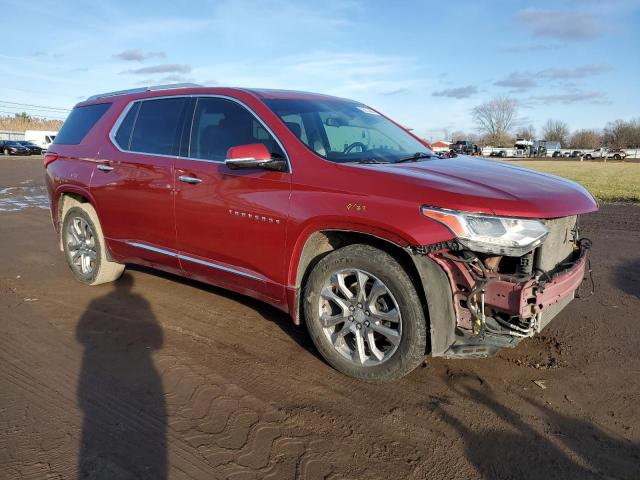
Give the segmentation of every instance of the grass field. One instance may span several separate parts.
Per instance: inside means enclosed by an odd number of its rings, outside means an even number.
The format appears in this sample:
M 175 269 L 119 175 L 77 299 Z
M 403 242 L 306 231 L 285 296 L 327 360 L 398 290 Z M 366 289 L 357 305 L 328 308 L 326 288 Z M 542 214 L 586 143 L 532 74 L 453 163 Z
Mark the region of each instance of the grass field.
M 510 161 L 509 163 L 568 178 L 578 182 L 585 186 L 599 201 L 610 202 L 616 201 L 633 202 L 640 202 L 640 163 L 559 161 Z

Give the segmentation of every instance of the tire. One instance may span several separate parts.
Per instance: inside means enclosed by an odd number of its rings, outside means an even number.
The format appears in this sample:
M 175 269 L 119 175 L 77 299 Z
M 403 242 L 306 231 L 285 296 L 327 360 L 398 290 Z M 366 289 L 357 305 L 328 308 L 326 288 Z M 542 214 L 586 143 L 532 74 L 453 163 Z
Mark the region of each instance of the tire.
M 621 158 L 622 157 L 618 154 L 616 154 L 612 157 L 616 160 L 620 160 Z
M 588 154 L 586 156 L 585 154 L 585 159 L 590 160 L 592 159 L 592 156 Z
M 83 203 L 69 209 L 65 215 L 61 232 L 63 248 L 68 265 L 77 280 L 88 285 L 97 285 L 113 281 L 119 278 L 123 273 L 125 265 L 109 260 L 106 250 L 104 236 L 95 209 L 88 203 Z
M 337 370 L 355 378 L 376 382 L 398 379 L 415 369 L 424 359 L 427 345 L 425 312 L 415 288 L 407 273 L 394 258 L 382 250 L 364 244 L 354 244 L 335 250 L 324 257 L 312 270 L 304 289 L 304 308 L 305 322 L 315 346 L 327 362 Z M 358 301 L 362 283 L 364 287 L 365 299 Z M 345 289 L 353 295 L 350 300 Z

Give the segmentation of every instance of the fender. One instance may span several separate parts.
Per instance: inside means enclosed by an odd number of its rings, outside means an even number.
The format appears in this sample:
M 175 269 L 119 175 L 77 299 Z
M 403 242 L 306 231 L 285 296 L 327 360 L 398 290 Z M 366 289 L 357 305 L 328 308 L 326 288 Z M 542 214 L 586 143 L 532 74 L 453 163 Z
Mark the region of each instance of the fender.
M 65 194 L 70 193 L 78 194 L 85 198 L 95 207 L 95 200 L 89 190 L 89 189 L 73 184 L 61 184 L 56 186 L 51 203 L 52 209 L 52 216 L 56 230 L 59 234 L 60 228 L 59 222 L 60 206 L 60 197 Z M 54 215 L 53 207 L 57 213 Z
M 301 255 L 308 240 L 313 234 L 324 231 L 333 231 L 348 232 L 369 235 L 390 242 L 402 248 L 411 245 L 411 241 L 399 235 L 384 228 L 363 223 L 350 221 L 340 220 L 339 218 L 329 219 L 314 219 L 302 228 L 296 239 L 291 252 L 289 265 L 287 275 L 287 286 L 296 286 L 297 271 Z

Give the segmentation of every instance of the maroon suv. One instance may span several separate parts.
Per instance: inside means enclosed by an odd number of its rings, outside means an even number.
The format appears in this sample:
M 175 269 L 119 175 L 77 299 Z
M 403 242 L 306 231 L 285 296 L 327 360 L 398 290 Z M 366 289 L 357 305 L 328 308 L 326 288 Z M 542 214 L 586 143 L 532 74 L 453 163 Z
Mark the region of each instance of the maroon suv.
M 464 156 L 448 159 L 437 157 L 425 142 L 374 109 L 350 100 L 303 92 L 181 86 L 145 88 L 97 95 L 75 106 L 44 160 L 54 226 L 72 273 L 84 284 L 94 285 L 118 279 L 127 263 L 142 264 L 216 285 L 260 299 L 288 313 L 296 324 L 304 321 L 318 350 L 337 370 L 359 378 L 377 380 L 398 378 L 415 368 L 427 355 L 462 358 L 488 356 L 540 331 L 572 299 L 584 276 L 588 242 L 579 237 L 577 216 L 598 209 L 593 197 L 577 183 L 502 163 Z

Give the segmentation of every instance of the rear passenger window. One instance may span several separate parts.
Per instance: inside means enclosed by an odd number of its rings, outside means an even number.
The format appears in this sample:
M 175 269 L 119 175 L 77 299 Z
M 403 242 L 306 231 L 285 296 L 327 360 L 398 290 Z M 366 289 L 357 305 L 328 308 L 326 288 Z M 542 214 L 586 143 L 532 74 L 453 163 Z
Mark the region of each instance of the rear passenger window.
M 77 107 L 75 107 L 69 115 L 57 136 L 53 137 L 55 144 L 69 144 L 74 145 L 80 143 L 97 122 L 110 107 L 112 103 L 104 103 Z
M 115 140 L 119 147 L 124 150 L 128 150 L 130 147 L 131 135 L 133 128 L 140 104 L 140 102 L 135 102 L 122 122 L 115 136 Z
M 198 99 L 194 114 L 191 132 L 189 157 L 224 162 L 229 147 L 258 143 L 263 143 L 273 155 L 284 158 L 284 153 L 274 138 L 249 111 L 237 103 L 229 100 L 210 97 L 204 97 Z
M 177 155 L 179 147 L 179 129 L 182 119 L 182 115 L 188 99 L 183 98 L 170 98 L 141 101 L 131 137 L 129 150 L 136 152 L 167 155 Z

